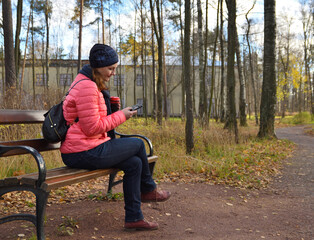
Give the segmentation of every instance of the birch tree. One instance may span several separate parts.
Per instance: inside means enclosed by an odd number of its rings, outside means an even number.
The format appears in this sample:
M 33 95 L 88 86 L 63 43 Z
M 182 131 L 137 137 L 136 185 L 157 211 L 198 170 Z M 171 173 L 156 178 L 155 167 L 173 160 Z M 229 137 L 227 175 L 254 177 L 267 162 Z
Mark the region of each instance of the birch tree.
M 160 9 L 161 4 L 159 0 L 156 0 L 157 22 L 156 21 L 154 13 L 154 9 L 153 0 L 150 0 L 150 7 L 152 14 L 152 20 L 154 28 L 155 35 L 157 40 L 158 48 L 158 68 L 157 89 L 157 112 L 156 117 L 157 115 L 157 123 L 162 126 L 162 90 L 163 70 L 164 72 L 163 65 L 163 36 L 164 38 L 163 33 L 161 21 L 161 7 Z

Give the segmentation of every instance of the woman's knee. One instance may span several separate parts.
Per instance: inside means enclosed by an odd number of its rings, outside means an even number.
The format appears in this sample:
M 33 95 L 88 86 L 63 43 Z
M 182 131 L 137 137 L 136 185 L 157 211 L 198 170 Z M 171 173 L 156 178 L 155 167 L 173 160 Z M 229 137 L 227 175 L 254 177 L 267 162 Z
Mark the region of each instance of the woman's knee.
M 122 162 L 119 167 L 121 169 L 126 173 L 127 172 L 137 171 L 141 172 L 142 170 L 142 161 L 139 157 L 135 156 L 132 157 Z
M 143 148 L 144 147 L 145 147 L 144 141 L 141 139 L 137 138 L 133 138 L 134 143 L 135 142 L 139 149 Z

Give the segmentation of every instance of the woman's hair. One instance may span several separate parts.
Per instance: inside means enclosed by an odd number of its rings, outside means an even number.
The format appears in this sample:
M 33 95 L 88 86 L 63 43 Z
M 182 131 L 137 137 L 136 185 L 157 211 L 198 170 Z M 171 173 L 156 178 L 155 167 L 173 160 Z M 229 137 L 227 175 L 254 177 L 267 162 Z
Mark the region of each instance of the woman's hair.
M 106 85 L 104 80 L 102 76 L 98 70 L 97 68 L 92 68 L 92 75 L 93 79 L 95 82 L 97 86 L 100 91 L 104 90 L 108 90 L 109 89 L 107 85 Z

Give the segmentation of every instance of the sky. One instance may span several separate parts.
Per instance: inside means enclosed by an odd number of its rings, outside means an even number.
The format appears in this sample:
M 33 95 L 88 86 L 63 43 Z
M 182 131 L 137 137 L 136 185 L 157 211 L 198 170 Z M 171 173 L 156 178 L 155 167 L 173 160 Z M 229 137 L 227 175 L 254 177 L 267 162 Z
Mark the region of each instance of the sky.
M 73 53 L 75 58 L 77 56 L 78 36 L 78 28 L 70 29 L 68 26 L 73 14 L 74 4 L 76 0 L 53 0 L 53 12 L 50 23 L 50 43 L 52 48 L 63 48 L 65 54 Z M 134 0 L 123 0 L 123 4 L 117 9 L 111 8 L 110 15 L 114 26 L 122 25 L 123 31 L 121 33 L 125 35 L 132 30 L 133 33 L 134 17 L 135 13 L 134 8 Z M 300 21 L 298 21 L 300 17 L 300 6 L 298 0 L 277 0 L 276 5 L 277 23 L 282 24 L 282 21 L 278 21 L 284 17 L 294 19 L 291 29 L 298 34 L 302 34 L 302 25 Z M 252 30 L 257 32 L 255 41 L 260 41 L 259 45 L 262 44 L 263 27 L 263 7 L 264 1 L 258 0 L 257 1 L 255 6 L 248 16 L 253 19 L 257 23 Z M 97 25 L 83 28 L 82 49 L 82 58 L 87 60 L 89 50 L 94 43 L 98 42 Z M 253 5 L 253 0 L 237 0 L 237 22 L 239 34 L 240 36 L 245 33 L 242 27 L 246 21 L 245 14 Z M 216 10 L 209 6 L 209 25 L 212 30 L 216 25 Z M 85 14 L 83 21 L 83 26 L 94 20 L 97 14 L 97 13 L 90 11 Z M 168 41 L 173 41 L 178 40 L 179 33 L 174 33 L 172 28 L 170 32 L 166 32 L 164 36 L 168 37 Z M 24 14 L 23 25 L 25 29 L 27 25 L 27 18 L 29 11 L 28 5 L 24 3 Z M 111 45 L 114 47 L 118 37 L 113 37 Z M 14 12 L 17 0 L 12 0 L 12 7 Z M 108 8 L 105 12 L 105 18 L 109 17 Z M 21 37 L 25 40 L 26 34 L 24 30 Z M 0 39 L 0 41 L 3 46 L 3 39 Z M 16 13 L 13 12 L 13 19 Z M 203 15 L 205 15 L 205 7 L 204 9 Z M 224 16 L 228 16 L 226 12 Z

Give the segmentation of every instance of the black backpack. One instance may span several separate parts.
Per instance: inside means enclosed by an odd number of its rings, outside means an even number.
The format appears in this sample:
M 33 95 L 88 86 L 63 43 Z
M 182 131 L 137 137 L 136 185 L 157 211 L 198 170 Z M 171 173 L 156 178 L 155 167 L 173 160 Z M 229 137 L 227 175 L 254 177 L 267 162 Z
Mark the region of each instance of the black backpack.
M 44 114 L 45 119 L 42 126 L 42 130 L 43 136 L 45 140 L 51 143 L 56 143 L 64 140 L 66 136 L 67 131 L 69 127 L 66 122 L 66 121 L 63 115 L 63 101 L 60 102 L 60 103 L 53 106 L 49 111 Z M 86 80 L 90 80 L 88 79 L 83 79 L 74 84 L 74 86 L 69 89 L 65 97 L 69 94 L 70 90 L 78 83 L 81 81 Z

